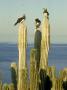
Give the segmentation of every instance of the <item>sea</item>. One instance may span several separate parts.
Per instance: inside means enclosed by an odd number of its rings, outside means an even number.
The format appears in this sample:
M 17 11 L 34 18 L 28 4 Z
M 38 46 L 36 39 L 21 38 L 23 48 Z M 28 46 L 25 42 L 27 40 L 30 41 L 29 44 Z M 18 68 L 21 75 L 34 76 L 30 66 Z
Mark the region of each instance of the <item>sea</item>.
M 0 43 L 0 80 L 4 83 L 10 83 L 11 81 L 11 72 L 10 67 L 12 62 L 15 62 L 17 65 L 18 67 L 18 45 L 17 44 L 5 43 Z M 51 44 L 49 52 L 48 63 L 49 66 L 51 66 L 55 65 L 56 67 L 56 71 L 58 76 L 59 71 L 66 67 L 67 67 L 67 44 Z M 30 62 L 30 52 L 31 48 L 35 47 L 32 45 L 34 44 L 28 44 L 27 51 L 27 66 L 29 70 Z

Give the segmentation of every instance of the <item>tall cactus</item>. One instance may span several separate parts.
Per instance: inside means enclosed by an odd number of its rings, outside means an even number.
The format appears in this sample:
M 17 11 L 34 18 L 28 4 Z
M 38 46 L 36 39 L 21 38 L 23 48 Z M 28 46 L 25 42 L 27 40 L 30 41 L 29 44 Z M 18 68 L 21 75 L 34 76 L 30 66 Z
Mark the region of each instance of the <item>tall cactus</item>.
M 25 78 L 27 78 L 26 73 L 27 73 L 27 71 L 26 68 L 27 66 L 26 66 L 26 48 L 27 48 L 27 27 L 25 23 L 25 19 L 23 18 L 23 20 L 20 22 L 20 25 L 19 25 L 19 32 L 18 32 L 18 50 L 19 50 L 19 65 L 18 66 L 20 67 L 18 68 L 18 90 L 27 90 L 26 86 L 25 85 L 26 85 L 26 80 L 24 81 Z M 25 76 L 24 75 L 25 75 Z M 25 83 L 24 83 L 25 82 Z M 25 85 L 24 85 L 25 84 Z
M 36 50 L 36 65 L 38 72 L 39 70 L 40 64 L 40 60 L 41 48 L 41 38 L 42 38 L 41 34 L 41 30 L 40 26 L 41 22 L 37 17 L 35 20 L 35 26 L 36 28 L 34 40 L 34 47 Z
M 43 13 L 44 19 L 43 17 L 42 28 L 42 34 L 41 47 L 41 57 L 40 64 L 40 68 L 45 69 L 47 68 L 48 64 L 48 55 L 50 42 L 50 30 L 49 19 L 49 15 L 47 9 L 45 9 Z

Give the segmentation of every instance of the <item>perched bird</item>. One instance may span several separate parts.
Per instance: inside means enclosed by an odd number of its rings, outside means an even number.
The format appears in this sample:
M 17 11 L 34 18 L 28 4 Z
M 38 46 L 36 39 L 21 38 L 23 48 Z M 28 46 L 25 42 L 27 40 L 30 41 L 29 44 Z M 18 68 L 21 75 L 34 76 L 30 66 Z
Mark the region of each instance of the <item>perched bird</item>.
M 48 17 L 49 15 L 49 11 L 48 13 L 47 8 L 45 9 L 46 8 L 42 8 L 44 9 L 43 13 L 47 13 Z
M 18 18 L 17 22 L 14 24 L 15 26 L 19 23 L 24 19 L 25 21 L 26 17 L 24 14 L 22 17 Z
M 39 23 L 40 25 L 41 21 L 37 18 L 35 19 L 36 23 Z
M 35 24 L 36 28 L 40 28 L 39 27 L 41 23 L 41 22 L 37 17 L 35 20 Z

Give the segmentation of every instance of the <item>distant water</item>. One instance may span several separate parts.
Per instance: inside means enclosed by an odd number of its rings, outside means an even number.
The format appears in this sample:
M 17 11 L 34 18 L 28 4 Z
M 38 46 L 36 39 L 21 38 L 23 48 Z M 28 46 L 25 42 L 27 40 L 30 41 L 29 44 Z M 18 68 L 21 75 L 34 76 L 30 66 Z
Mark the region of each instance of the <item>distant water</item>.
M 10 66 L 11 62 L 16 62 L 18 65 L 18 49 L 17 44 L 10 44 L 4 43 L 0 43 L 0 80 L 2 80 L 4 84 L 5 82 L 10 83 L 11 81 L 11 77 Z M 49 66 L 54 65 L 56 66 L 57 71 L 60 71 L 58 70 L 65 68 L 63 67 L 67 67 L 67 44 L 52 44 L 50 48 L 48 62 Z M 28 45 L 27 52 L 27 64 L 29 68 L 30 58 L 29 60 L 30 56 L 30 49 L 34 46 L 32 45 Z

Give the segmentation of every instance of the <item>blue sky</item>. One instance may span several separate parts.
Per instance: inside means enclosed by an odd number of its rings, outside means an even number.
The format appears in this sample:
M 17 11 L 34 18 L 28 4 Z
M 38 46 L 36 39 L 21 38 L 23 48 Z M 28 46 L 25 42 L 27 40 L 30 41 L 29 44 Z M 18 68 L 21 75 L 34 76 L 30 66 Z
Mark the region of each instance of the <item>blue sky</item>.
M 15 27 L 13 24 L 16 22 L 17 18 L 21 16 L 25 13 L 26 15 L 26 22 L 28 30 L 28 42 L 31 43 L 33 42 L 34 34 L 33 35 L 34 31 L 34 19 L 38 17 L 38 19 L 39 17 L 41 21 L 43 17 L 42 12 L 43 12 L 43 8 L 47 8 L 50 14 L 50 18 L 51 32 L 51 43 L 67 43 L 67 1 L 65 0 L 0 0 L 0 42 L 16 43 L 17 43 L 18 33 L 18 25 Z

